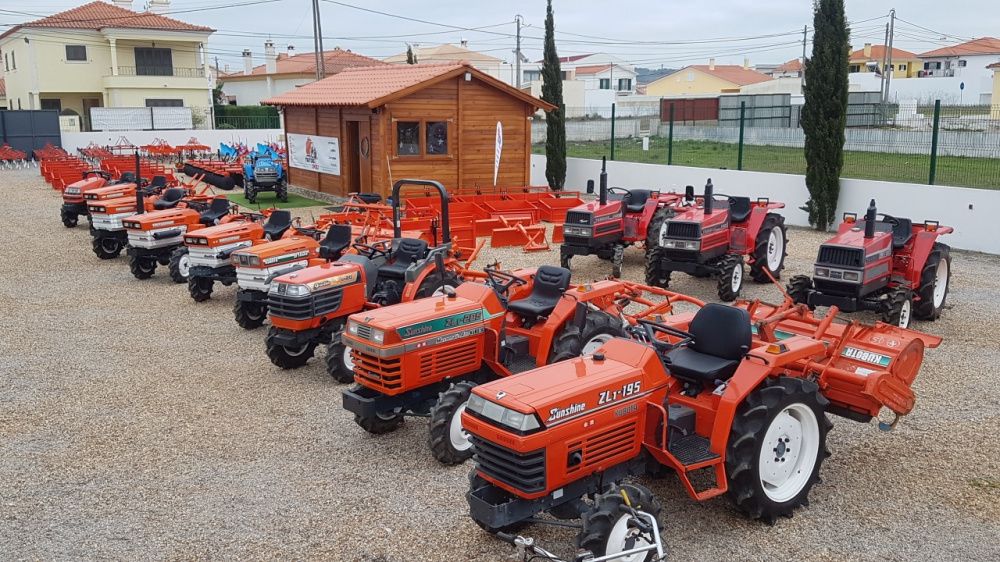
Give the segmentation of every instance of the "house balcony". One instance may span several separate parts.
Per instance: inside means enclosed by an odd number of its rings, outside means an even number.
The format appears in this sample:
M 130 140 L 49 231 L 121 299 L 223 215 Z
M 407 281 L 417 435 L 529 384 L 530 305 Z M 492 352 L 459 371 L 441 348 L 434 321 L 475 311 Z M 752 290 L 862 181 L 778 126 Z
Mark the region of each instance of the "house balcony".
M 102 79 L 104 88 L 143 88 L 200 89 L 208 89 L 209 83 L 204 68 L 200 67 L 188 68 L 181 67 L 155 66 L 137 67 L 131 66 L 118 66 L 117 69 L 109 68 L 108 73 Z

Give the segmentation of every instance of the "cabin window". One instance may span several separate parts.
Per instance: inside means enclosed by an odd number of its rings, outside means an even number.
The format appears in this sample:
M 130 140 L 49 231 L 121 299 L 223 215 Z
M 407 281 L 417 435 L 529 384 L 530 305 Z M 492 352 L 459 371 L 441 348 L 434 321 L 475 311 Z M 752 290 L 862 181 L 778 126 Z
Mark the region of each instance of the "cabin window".
M 426 153 L 429 155 L 448 155 L 448 123 L 445 121 L 432 121 L 426 123 Z
M 415 121 L 399 121 L 397 124 L 397 155 L 402 156 L 412 156 L 420 154 L 420 123 Z
M 66 59 L 68 61 L 86 61 L 87 59 L 86 45 L 65 45 Z

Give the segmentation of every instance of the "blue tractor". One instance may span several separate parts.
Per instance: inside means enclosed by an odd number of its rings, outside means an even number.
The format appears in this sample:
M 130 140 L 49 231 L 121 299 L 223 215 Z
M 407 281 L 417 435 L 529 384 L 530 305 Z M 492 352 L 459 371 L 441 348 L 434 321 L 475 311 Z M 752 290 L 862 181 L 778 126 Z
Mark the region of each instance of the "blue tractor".
M 257 150 L 247 156 L 243 164 L 243 184 L 245 197 L 249 203 L 256 203 L 257 193 L 272 191 L 276 193 L 278 199 L 283 202 L 287 202 L 288 198 L 287 192 L 286 177 L 279 155 L 269 148 L 259 144 Z

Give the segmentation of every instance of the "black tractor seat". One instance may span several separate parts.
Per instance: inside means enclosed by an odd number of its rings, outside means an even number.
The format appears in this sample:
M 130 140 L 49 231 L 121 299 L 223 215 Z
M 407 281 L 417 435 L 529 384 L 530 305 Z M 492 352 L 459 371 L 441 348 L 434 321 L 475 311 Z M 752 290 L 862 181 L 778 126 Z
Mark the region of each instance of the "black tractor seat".
M 428 253 L 428 243 L 422 239 L 404 238 L 399 238 L 396 248 L 392 253 L 390 261 L 383 265 L 379 269 L 379 275 L 384 277 L 396 279 L 404 279 L 406 270 L 415 262 L 426 258 Z
M 153 206 L 155 210 L 164 210 L 176 207 L 186 194 L 185 190 L 182 188 L 169 188 L 159 198 L 154 201 Z
M 717 381 L 726 381 L 731 377 L 738 367 L 742 358 L 749 352 L 752 338 L 750 316 L 745 309 L 715 303 L 711 303 L 698 310 L 690 324 L 689 331 L 695 339 L 687 345 L 670 351 L 664 359 L 665 365 L 674 377 L 691 384 L 693 392 L 697 393 L 706 385 L 713 385 Z
M 547 317 L 555 307 L 569 286 L 571 275 L 570 271 L 564 268 L 546 265 L 538 268 L 534 277 L 534 283 L 530 294 L 527 298 L 511 301 L 508 305 L 508 310 L 513 311 L 521 317 L 523 326 L 527 328 L 532 326 L 541 318 Z
M 136 183 L 136 178 L 134 172 L 123 172 L 119 178 L 119 183 Z
M 335 224 L 330 226 L 326 236 L 320 241 L 319 248 L 319 256 L 324 259 L 331 260 L 335 260 L 339 258 L 343 252 L 352 242 L 353 231 L 351 225 L 339 224 Z
M 211 201 L 209 208 L 200 214 L 199 222 L 207 226 L 210 226 L 215 224 L 229 212 L 230 207 L 230 203 L 227 199 L 221 198 L 216 198 Z
M 152 180 L 148 186 L 149 188 L 159 190 L 167 187 L 167 178 L 162 175 L 153 176 Z
M 875 232 L 891 233 L 892 238 L 893 249 L 901 249 L 909 242 L 912 237 L 912 221 L 907 218 L 900 218 L 895 216 L 897 223 L 881 220 L 875 221 Z M 864 232 L 866 225 L 866 220 L 858 220 L 856 227 Z
M 733 223 L 738 223 L 745 222 L 750 216 L 752 209 L 750 198 L 741 196 L 728 196 L 729 204 L 730 221 Z
M 292 216 L 290 211 L 284 210 L 276 210 L 271 213 L 263 227 L 266 239 L 274 241 L 280 239 L 292 224 Z
M 628 196 L 623 200 L 627 212 L 634 213 L 642 212 L 646 203 L 652 194 L 652 190 L 644 189 L 633 189 L 629 191 Z

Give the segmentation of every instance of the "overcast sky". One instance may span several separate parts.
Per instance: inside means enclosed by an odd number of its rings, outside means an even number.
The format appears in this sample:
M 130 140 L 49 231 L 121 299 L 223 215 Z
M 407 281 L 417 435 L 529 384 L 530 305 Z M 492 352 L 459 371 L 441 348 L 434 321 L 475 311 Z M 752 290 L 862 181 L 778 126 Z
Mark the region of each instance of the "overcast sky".
M 751 64 L 780 63 L 802 54 L 802 26 L 812 22 L 810 0 L 736 0 L 690 1 L 668 0 L 554 0 L 558 52 L 562 56 L 595 52 L 613 53 L 638 66 L 678 68 L 716 58 L 718 63 L 741 63 L 748 56 Z M 378 58 L 405 51 L 407 42 L 428 45 L 467 39 L 471 48 L 512 62 L 514 15 L 521 14 L 526 25 L 522 47 L 530 60 L 540 59 L 545 15 L 545 0 L 347 0 L 340 2 L 321 1 L 324 46 L 328 49 L 338 46 Z M 262 63 L 263 41 L 270 35 L 280 51 L 292 43 L 299 52 L 313 51 L 311 0 L 171 0 L 170 17 L 218 29 L 208 44 L 210 55 L 233 68 L 241 68 L 240 54 L 245 47 L 253 50 L 257 64 Z M 882 43 L 890 8 L 897 7 L 896 46 L 917 53 L 977 37 L 1000 36 L 1000 3 L 996 0 L 895 0 L 846 0 L 848 18 L 852 23 L 852 44 L 859 49 L 865 42 Z M 35 18 L 17 12 L 46 15 L 82 4 L 83 0 L 38 0 L 34 2 L 0 0 L 0 23 L 8 25 Z M 351 6 L 421 20 L 426 23 L 365 11 Z M 141 9 L 147 0 L 135 0 L 133 9 Z

